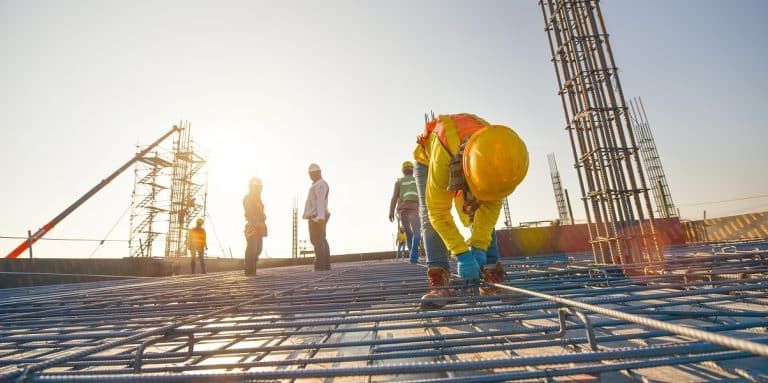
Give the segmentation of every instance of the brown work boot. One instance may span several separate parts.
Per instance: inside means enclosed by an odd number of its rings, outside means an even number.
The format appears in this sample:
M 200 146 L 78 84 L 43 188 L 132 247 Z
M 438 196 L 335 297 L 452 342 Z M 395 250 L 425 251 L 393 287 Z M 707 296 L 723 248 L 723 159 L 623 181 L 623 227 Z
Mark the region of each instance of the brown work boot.
M 505 283 L 506 271 L 505 273 L 503 265 L 499 262 L 492 266 L 487 266 L 482 269 L 482 278 L 484 282 L 489 283 Z M 481 296 L 486 296 L 499 294 L 498 293 L 502 290 L 497 287 L 493 286 L 484 286 L 486 285 L 480 287 L 480 292 Z
M 485 297 L 496 296 L 503 302 L 510 304 L 517 304 L 524 303 L 529 299 L 526 295 L 519 293 L 501 289 L 494 286 L 480 286 L 480 295 Z M 497 283 L 504 284 L 506 281 L 506 273 L 503 264 L 497 262 L 495 265 L 483 268 L 482 273 L 483 281 L 487 283 Z
M 421 299 L 421 308 L 427 310 L 439 309 L 445 306 L 455 296 L 455 292 L 450 287 L 450 273 L 445 269 L 438 267 L 428 268 L 428 281 L 430 289 Z

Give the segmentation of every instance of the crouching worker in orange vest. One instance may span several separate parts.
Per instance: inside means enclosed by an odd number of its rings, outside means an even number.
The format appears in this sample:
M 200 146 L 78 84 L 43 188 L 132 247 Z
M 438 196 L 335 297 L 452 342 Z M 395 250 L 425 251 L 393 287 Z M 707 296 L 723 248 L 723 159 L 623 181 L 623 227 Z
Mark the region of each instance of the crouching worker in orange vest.
M 449 255 L 456 257 L 458 275 L 466 281 L 503 282 L 506 274 L 499 258 L 495 237 L 495 225 L 498 219 L 503 199 L 514 191 L 526 175 L 528 167 L 528 154 L 525 144 L 512 129 L 499 125 L 491 125 L 479 117 L 469 114 L 442 115 L 426 124 L 425 133 L 419 137 L 414 156 L 417 163 L 415 170 L 419 200 L 423 239 L 427 257 L 429 292 L 421 298 L 422 309 L 439 309 L 449 302 L 455 294 L 450 288 L 450 274 Z M 458 229 L 451 214 L 453 203 L 462 222 L 471 229 L 471 237 L 466 242 Z M 499 290 L 486 284 L 481 287 L 481 295 L 494 294 Z
M 196 222 L 196 227 L 189 230 L 187 244 L 191 259 L 191 273 L 195 274 L 195 255 L 199 258 L 202 273 L 206 275 L 206 270 L 204 258 L 204 251 L 207 250 L 206 235 L 206 231 L 202 226 L 204 222 L 202 218 L 198 218 Z

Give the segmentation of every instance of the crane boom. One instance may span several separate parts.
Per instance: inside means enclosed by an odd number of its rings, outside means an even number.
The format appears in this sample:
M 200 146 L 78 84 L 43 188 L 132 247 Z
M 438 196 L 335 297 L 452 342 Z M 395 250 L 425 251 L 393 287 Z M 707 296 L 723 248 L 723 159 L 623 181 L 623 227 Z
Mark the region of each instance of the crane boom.
M 172 134 L 180 130 L 178 126 L 174 125 L 171 129 L 146 148 L 140 152 L 87 192 L 72 204 L 33 234 L 26 240 L 9 253 L 6 258 L 12 259 L 16 258 L 26 250 L 34 243 L 41 238 L 61 221 L 107 185 L 124 171 L 144 156 Z

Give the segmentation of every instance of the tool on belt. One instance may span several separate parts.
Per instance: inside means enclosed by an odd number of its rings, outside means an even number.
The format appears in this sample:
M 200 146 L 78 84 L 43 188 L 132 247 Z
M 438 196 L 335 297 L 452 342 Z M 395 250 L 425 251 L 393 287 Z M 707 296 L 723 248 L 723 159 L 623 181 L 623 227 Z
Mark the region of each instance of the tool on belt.
M 474 212 L 480 207 L 480 201 L 473 196 L 467 184 L 463 168 L 463 156 L 464 150 L 467 140 L 465 140 L 460 146 L 456 154 L 452 156 L 449 165 L 449 181 L 448 190 L 453 193 L 455 197 L 461 196 L 463 201 L 462 208 L 463 212 L 471 218 L 474 216 Z

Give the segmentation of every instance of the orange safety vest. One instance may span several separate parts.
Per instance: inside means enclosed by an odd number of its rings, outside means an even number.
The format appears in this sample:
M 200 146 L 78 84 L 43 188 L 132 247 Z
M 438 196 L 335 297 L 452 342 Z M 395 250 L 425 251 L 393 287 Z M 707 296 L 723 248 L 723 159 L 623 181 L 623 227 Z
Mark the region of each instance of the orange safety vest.
M 430 134 L 434 133 L 439 141 L 446 150 L 453 156 L 458 152 L 459 146 L 476 132 L 481 129 L 489 125 L 486 121 L 472 114 L 462 113 L 463 114 L 445 115 L 441 115 L 426 124 L 424 133 L 418 137 L 418 144 L 427 152 L 426 147 Z M 460 141 L 454 145 L 450 141 L 447 136 L 449 130 L 455 131 Z

